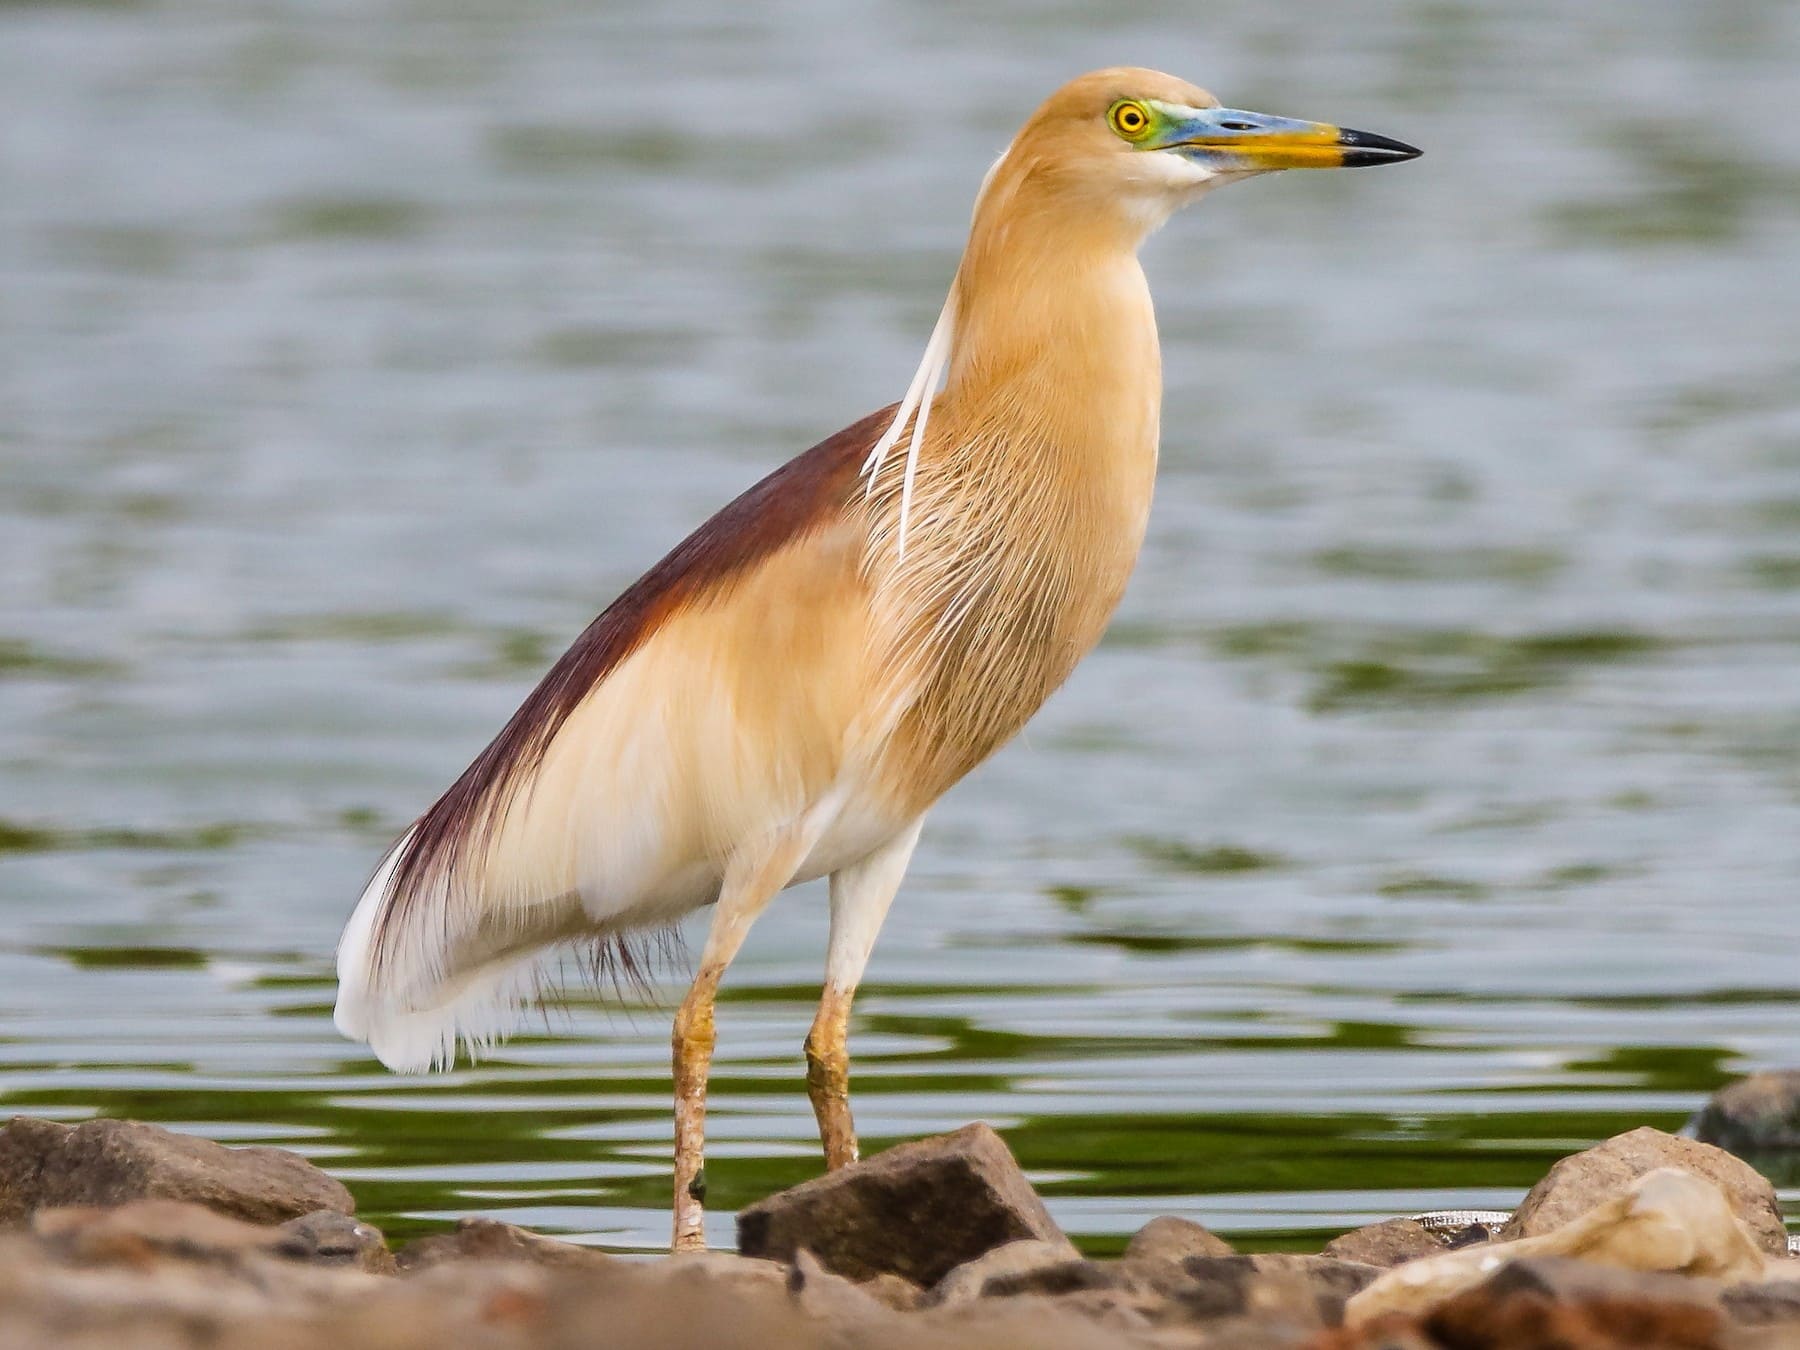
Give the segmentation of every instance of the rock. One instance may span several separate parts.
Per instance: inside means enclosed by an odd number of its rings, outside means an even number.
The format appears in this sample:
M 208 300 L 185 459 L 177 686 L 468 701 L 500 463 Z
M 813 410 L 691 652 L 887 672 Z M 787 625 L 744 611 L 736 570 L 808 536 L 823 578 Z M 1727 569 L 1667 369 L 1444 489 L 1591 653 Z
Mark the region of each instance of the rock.
M 1151 1328 L 1109 1292 L 1089 1292 L 1054 1298 L 1039 1296 L 979 1300 L 924 1310 L 898 1320 L 889 1333 L 855 1341 L 855 1350 L 1020 1350 L 1170 1350 L 1194 1347 L 1193 1335 L 1177 1333 L 1172 1341 L 1166 1328 Z M 1241 1350 L 1236 1342 L 1218 1342 L 1218 1346 Z M 1290 1344 L 1281 1350 L 1298 1350 Z
M 1796 1333 L 1794 1340 L 1800 1344 L 1800 1275 L 1795 1278 L 1733 1286 L 1726 1289 L 1720 1295 L 1721 1306 L 1734 1323 L 1750 1326 L 1763 1326 L 1775 1324 L 1791 1324 Z
M 1748 1227 L 1760 1248 L 1769 1253 L 1786 1255 L 1787 1239 L 1773 1186 L 1746 1163 L 1717 1148 L 1643 1126 L 1559 1161 L 1525 1198 L 1501 1233 L 1502 1241 L 1547 1234 L 1606 1201 L 1628 1192 L 1635 1181 L 1659 1167 L 1674 1167 L 1712 1182 L 1724 1192 L 1738 1218 Z
M 781 1263 L 724 1251 L 706 1250 L 675 1254 L 648 1264 L 648 1270 L 660 1277 L 707 1281 L 710 1286 L 760 1294 L 767 1290 L 788 1291 L 791 1271 Z M 641 1268 L 643 1263 L 630 1263 Z
M 1734 1283 L 1778 1277 L 1787 1261 L 1766 1255 L 1746 1225 L 1734 1214 L 1725 1192 L 1713 1183 L 1678 1168 L 1663 1167 L 1644 1174 L 1623 1191 L 1549 1233 L 1441 1253 L 1391 1269 L 1351 1299 L 1346 1316 L 1351 1323 L 1368 1323 L 1387 1315 L 1424 1313 L 1479 1285 L 1505 1263 L 1544 1258 L 1568 1258 L 1588 1265 L 1635 1273 L 1662 1273 Z
M 838 1328 L 865 1328 L 869 1325 L 890 1322 L 897 1312 L 892 1306 L 875 1298 L 867 1289 L 827 1270 L 806 1250 L 798 1253 L 786 1277 L 786 1289 L 802 1312 L 812 1318 L 832 1323 Z
M 279 1255 L 361 1270 L 373 1274 L 394 1274 L 397 1268 L 396 1260 L 380 1230 L 349 1215 L 323 1210 L 280 1224 L 281 1239 L 276 1249 Z
M 1382 1267 L 1391 1267 L 1419 1257 L 1436 1254 L 1448 1249 L 1449 1244 L 1412 1218 L 1395 1218 L 1353 1230 L 1334 1239 L 1325 1246 L 1322 1254 L 1327 1257 Z
M 1069 1245 L 998 1135 L 985 1124 L 974 1124 L 948 1134 L 904 1144 L 770 1197 L 740 1212 L 736 1223 L 740 1253 L 790 1262 L 802 1247 L 812 1252 L 826 1268 L 859 1282 L 889 1271 L 920 1285 L 934 1285 L 956 1267 L 1002 1244 L 1028 1238 Z
M 1126 1260 L 1149 1260 L 1180 1261 L 1192 1256 L 1215 1257 L 1235 1255 L 1234 1247 L 1200 1224 L 1175 1216 L 1163 1216 L 1150 1220 L 1131 1239 L 1124 1254 Z
M 891 1272 L 885 1272 L 861 1283 L 857 1287 L 882 1304 L 898 1311 L 910 1311 L 918 1307 L 924 1293 L 918 1286 Z
M 1073 1290 L 1058 1294 L 1048 1301 L 1054 1306 L 1047 1315 L 1059 1318 L 1078 1317 L 1102 1327 L 1126 1331 L 1143 1331 L 1153 1327 L 1153 1322 L 1140 1302 L 1124 1292 L 1107 1288 L 1094 1287 Z
M 1558 1347 L 1562 1350 L 1705 1350 L 1718 1345 L 1723 1319 L 1718 1304 L 1719 1286 L 1709 1281 L 1671 1275 L 1623 1271 L 1560 1258 L 1533 1258 L 1508 1263 L 1484 1283 L 1457 1296 L 1429 1316 L 1424 1325 L 1443 1345 Z
M 618 1266 L 620 1259 L 597 1250 L 548 1238 L 500 1221 L 465 1217 L 451 1233 L 429 1235 L 409 1243 L 397 1255 L 398 1270 L 408 1274 L 458 1262 L 491 1262 L 516 1261 L 550 1269 L 596 1270 Z
M 108 1206 L 148 1198 L 188 1201 L 252 1223 L 274 1224 L 322 1210 L 354 1213 L 354 1200 L 341 1184 L 292 1152 L 268 1147 L 231 1148 L 138 1122 L 98 1119 L 72 1126 L 28 1117 L 16 1117 L 0 1133 L 0 1228 L 20 1225 L 38 1210 L 67 1206 Z
M 1536 1295 L 1554 1303 L 1571 1303 L 1632 1300 L 1655 1303 L 1679 1303 L 1711 1309 L 1719 1305 L 1723 1286 L 1715 1281 L 1671 1273 L 1628 1270 L 1565 1257 L 1523 1257 L 1502 1262 L 1491 1276 L 1478 1287 L 1497 1299 L 1521 1293 Z
M 1066 1241 L 1054 1242 L 1037 1239 L 1025 1239 L 1001 1245 L 955 1268 L 923 1295 L 920 1306 L 954 1305 L 982 1297 L 1006 1297 L 1028 1292 L 1058 1293 L 1080 1288 L 1102 1287 L 1104 1280 L 1055 1275 L 1046 1282 L 1030 1278 L 1047 1271 L 1055 1272 L 1067 1267 L 1091 1265 L 1077 1255 Z
M 1800 1149 L 1800 1069 L 1755 1073 L 1716 1092 L 1691 1123 L 1697 1140 L 1736 1153 Z
M 1167 1291 L 1170 1302 L 1179 1306 L 1186 1320 L 1205 1322 L 1222 1318 L 1271 1316 L 1314 1326 L 1334 1326 L 1342 1322 L 1346 1301 L 1380 1274 L 1378 1267 L 1320 1256 L 1260 1254 L 1251 1256 L 1191 1257 L 1180 1266 L 1187 1282 L 1183 1288 Z
M 51 1250 L 74 1261 L 88 1263 L 125 1262 L 144 1265 L 159 1257 L 226 1262 L 251 1253 L 389 1275 L 396 1267 L 380 1231 L 349 1216 L 326 1210 L 277 1226 L 253 1225 L 188 1202 L 144 1199 L 116 1207 L 67 1207 L 38 1211 L 30 1228 Z

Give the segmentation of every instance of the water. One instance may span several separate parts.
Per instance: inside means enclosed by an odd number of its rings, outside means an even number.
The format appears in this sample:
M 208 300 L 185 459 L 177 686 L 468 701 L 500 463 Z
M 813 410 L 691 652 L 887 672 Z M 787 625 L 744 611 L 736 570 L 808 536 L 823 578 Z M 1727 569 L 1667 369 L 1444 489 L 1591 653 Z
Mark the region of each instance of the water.
M 1038 97 L 1083 67 L 1135 59 L 1199 78 L 1242 107 L 1339 120 L 1424 145 L 1425 160 L 1386 172 L 1279 176 L 1214 196 L 1147 251 L 1167 349 L 1165 465 L 1145 559 L 1113 633 L 1023 738 L 941 804 L 878 951 L 854 1028 L 858 1117 L 870 1147 L 985 1117 L 1001 1127 L 1069 1230 L 1102 1252 L 1155 1213 L 1187 1214 L 1264 1248 L 1431 1206 L 1508 1206 L 1560 1154 L 1640 1122 L 1670 1127 L 1736 1072 L 1800 1062 L 1794 930 L 1800 823 L 1800 145 L 1790 133 L 1800 10 L 1784 2 L 1285 5 L 1038 4 L 743 7 L 172 1 L 11 4 L 0 19 L 0 1112 L 143 1117 L 221 1139 L 294 1146 L 346 1179 L 369 1217 L 404 1236 L 477 1212 L 624 1248 L 666 1241 L 667 1012 L 577 995 L 489 1063 L 435 1079 L 394 1079 L 330 1030 L 330 946 L 378 850 L 457 772 L 585 620 L 704 514 L 788 455 L 901 392 L 943 293 L 979 174 Z M 736 1206 L 818 1170 L 798 1056 L 823 956 L 822 895 L 786 896 L 762 920 L 728 981 L 710 1126 L 715 1242 Z

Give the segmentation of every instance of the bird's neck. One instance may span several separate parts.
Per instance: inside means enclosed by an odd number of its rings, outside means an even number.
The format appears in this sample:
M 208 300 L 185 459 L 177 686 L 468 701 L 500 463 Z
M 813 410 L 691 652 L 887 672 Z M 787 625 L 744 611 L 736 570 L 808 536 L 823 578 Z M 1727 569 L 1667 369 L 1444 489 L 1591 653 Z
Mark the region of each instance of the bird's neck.
M 1009 422 L 1020 435 L 1007 440 L 1053 445 L 1061 454 L 1083 460 L 1094 454 L 1155 459 L 1161 396 L 1161 366 L 1155 318 L 1148 287 L 1130 236 L 1080 219 L 1037 218 L 1021 220 L 1014 213 L 993 222 L 978 220 L 958 274 L 951 364 L 942 398 L 965 423 Z

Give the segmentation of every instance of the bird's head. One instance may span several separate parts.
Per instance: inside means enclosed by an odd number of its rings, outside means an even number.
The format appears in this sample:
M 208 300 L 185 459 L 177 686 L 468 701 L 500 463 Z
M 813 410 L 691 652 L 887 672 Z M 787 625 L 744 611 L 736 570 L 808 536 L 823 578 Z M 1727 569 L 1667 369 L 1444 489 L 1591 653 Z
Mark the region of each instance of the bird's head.
M 1158 226 L 1177 208 L 1214 185 L 1281 169 L 1358 167 L 1399 162 L 1417 157 L 1421 151 L 1390 138 L 1337 126 L 1221 107 L 1214 95 L 1174 77 L 1147 69 L 1123 67 L 1092 72 L 1068 83 L 1047 99 L 1020 131 L 990 181 L 998 195 L 1024 194 L 1043 205 L 1059 202 L 1097 221 L 1109 218 L 1140 235 Z

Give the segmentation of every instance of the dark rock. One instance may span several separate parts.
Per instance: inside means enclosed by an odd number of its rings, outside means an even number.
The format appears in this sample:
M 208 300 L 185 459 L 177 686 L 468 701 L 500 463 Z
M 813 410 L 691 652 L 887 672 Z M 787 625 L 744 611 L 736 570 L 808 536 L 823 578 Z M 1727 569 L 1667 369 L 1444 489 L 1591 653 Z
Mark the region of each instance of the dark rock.
M 1495 1239 L 1497 1231 L 1480 1222 L 1472 1222 L 1457 1230 L 1433 1236 L 1439 1236 L 1448 1250 L 1458 1250 L 1487 1243 Z
M 398 1265 L 380 1230 L 349 1215 L 326 1210 L 302 1216 L 280 1226 L 277 1253 L 286 1257 L 357 1269 L 374 1274 L 393 1274 Z
M 38 1210 L 67 1206 L 108 1206 L 150 1198 L 188 1201 L 252 1223 L 274 1224 L 321 1210 L 354 1213 L 354 1200 L 341 1184 L 292 1152 L 268 1147 L 231 1148 L 133 1121 L 91 1120 L 74 1126 L 17 1116 L 0 1133 L 0 1227 L 17 1226 Z
M 1396 1218 L 1353 1230 L 1334 1239 L 1325 1246 L 1322 1254 L 1327 1257 L 1383 1267 L 1391 1267 L 1419 1257 L 1436 1254 L 1448 1249 L 1448 1243 L 1411 1218 Z M 1480 1240 L 1486 1241 L 1486 1231 L 1477 1225 L 1469 1225 L 1480 1232 Z
M 1747 1226 L 1763 1251 L 1785 1255 L 1788 1244 L 1774 1189 L 1768 1180 L 1742 1161 L 1717 1148 L 1644 1126 L 1559 1161 L 1525 1198 L 1501 1233 L 1502 1240 L 1546 1234 L 1602 1203 L 1624 1194 L 1635 1180 L 1660 1167 L 1675 1167 L 1714 1183 L 1725 1193 L 1737 1217 Z
M 1800 1069 L 1755 1073 L 1716 1092 L 1694 1119 L 1692 1127 L 1698 1140 L 1737 1153 L 1800 1149 Z
M 998 1135 L 986 1125 L 976 1123 L 949 1134 L 908 1143 L 768 1198 L 740 1212 L 737 1222 L 739 1251 L 746 1255 L 790 1261 L 801 1248 L 811 1251 L 825 1267 L 858 1282 L 889 1271 L 920 1285 L 934 1285 L 955 1267 L 1005 1243 L 1030 1238 L 1067 1243 Z
M 1100 1287 L 1101 1281 L 1084 1281 L 1078 1276 L 1059 1274 L 1050 1279 L 1047 1286 L 1035 1277 L 1046 1271 L 1062 1272 L 1066 1267 L 1087 1265 L 1066 1241 L 1053 1242 L 1036 1239 L 1026 1239 L 1004 1244 L 956 1267 L 922 1296 L 921 1306 L 953 1305 L 983 1297 L 999 1297 L 1030 1293 L 1057 1293 L 1085 1287 Z
M 1163 1216 L 1150 1220 L 1131 1239 L 1124 1254 L 1125 1260 L 1151 1260 L 1180 1261 L 1192 1256 L 1215 1257 L 1235 1255 L 1234 1247 L 1200 1224 L 1175 1216 Z
M 550 1269 L 604 1270 L 621 1264 L 618 1258 L 593 1249 L 545 1237 L 499 1221 L 465 1217 L 451 1233 L 429 1235 L 407 1244 L 397 1255 L 398 1270 L 408 1274 L 458 1262 L 521 1262 Z

